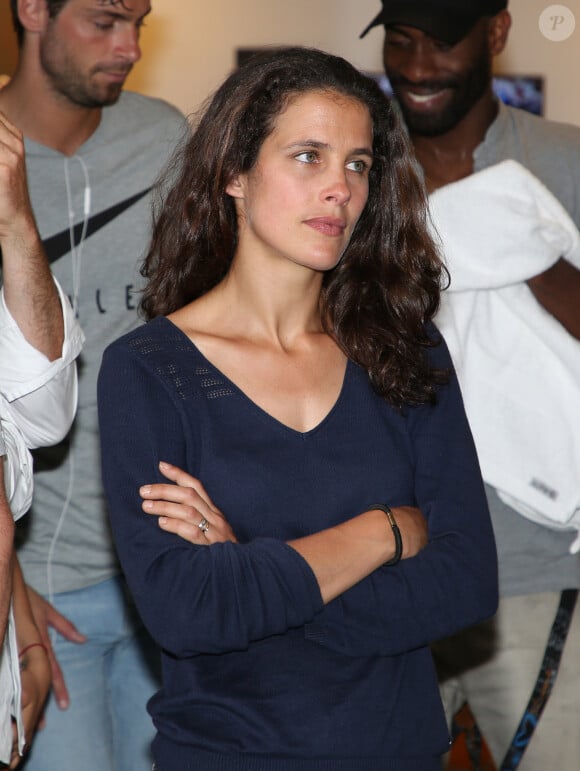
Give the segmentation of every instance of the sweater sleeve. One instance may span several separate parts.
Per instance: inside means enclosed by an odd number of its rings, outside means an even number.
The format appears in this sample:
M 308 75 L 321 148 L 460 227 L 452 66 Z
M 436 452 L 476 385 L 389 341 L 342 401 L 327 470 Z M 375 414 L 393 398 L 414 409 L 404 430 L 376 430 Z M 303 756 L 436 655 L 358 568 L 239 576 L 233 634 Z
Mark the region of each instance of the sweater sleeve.
M 198 547 L 160 529 L 156 518 L 143 512 L 138 491 L 142 484 L 168 481 L 158 471 L 158 462 L 164 460 L 186 469 L 192 469 L 191 447 L 199 443 L 199 437 L 186 437 L 180 399 L 124 345 L 116 343 L 105 352 L 99 378 L 98 392 L 103 482 L 108 503 L 114 539 L 122 567 L 144 623 L 158 644 L 173 655 L 184 657 L 200 653 L 219 653 L 246 649 L 251 641 L 281 633 L 309 622 L 322 607 L 320 592 L 314 575 L 305 560 L 282 540 L 264 538 L 241 544 L 226 543 Z
M 443 342 L 435 352 L 435 366 L 448 368 L 451 372 L 450 382 L 440 388 L 436 406 L 420 406 L 409 410 L 408 427 L 415 465 L 415 500 L 384 501 L 392 506 L 416 504 L 428 518 L 429 543 L 416 557 L 404 560 L 392 567 L 382 567 L 328 605 L 305 630 L 307 638 L 349 656 L 394 655 L 426 645 L 491 616 L 496 611 L 498 599 L 497 558 L 493 533 L 476 453 L 457 381 L 446 347 Z

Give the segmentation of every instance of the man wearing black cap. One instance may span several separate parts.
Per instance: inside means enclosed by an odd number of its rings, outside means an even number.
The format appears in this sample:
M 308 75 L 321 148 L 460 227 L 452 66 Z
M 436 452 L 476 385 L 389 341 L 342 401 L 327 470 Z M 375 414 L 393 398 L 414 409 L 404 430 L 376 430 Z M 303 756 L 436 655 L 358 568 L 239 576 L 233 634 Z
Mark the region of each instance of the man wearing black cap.
M 452 675 L 443 683 L 442 692 L 449 713 L 467 699 L 498 765 L 506 758 L 502 769 L 518 768 L 536 771 L 577 769 L 580 755 L 580 609 L 573 613 L 575 597 L 561 592 L 580 588 L 580 555 L 573 552 L 574 532 L 531 521 L 489 480 L 482 462 L 499 555 L 501 603 L 496 621 L 468 631 L 437 649 L 443 673 Z M 492 92 L 492 58 L 504 50 L 511 22 L 506 0 L 382 0 L 383 8 L 360 35 L 381 24 L 385 27 L 384 64 L 430 191 L 433 211 L 448 199 L 442 196 L 462 184 L 472 183 L 507 159 L 516 160 L 549 190 L 580 228 L 580 129 L 547 121 L 499 103 Z M 529 302 L 532 297 L 561 324 L 546 316 L 545 327 L 552 325 L 577 357 L 580 332 L 580 271 L 567 259 L 559 258 L 549 267 L 524 278 L 520 285 Z M 514 224 L 508 209 L 500 209 L 490 228 L 502 238 Z M 457 218 L 469 235 L 471 216 L 480 221 L 485 212 L 469 209 L 467 199 Z M 534 478 L 530 482 L 551 506 L 558 493 Z M 546 395 L 539 406 L 550 418 L 557 406 Z M 470 325 L 468 353 L 474 359 L 474 334 Z M 539 344 L 534 350 L 541 366 L 547 354 Z M 497 378 L 498 390 L 505 389 L 501 360 Z M 465 400 L 479 450 L 479 435 Z M 580 483 L 576 474 L 576 502 L 580 507 Z M 545 444 L 546 433 L 538 434 L 536 444 Z M 505 440 L 506 429 L 497 434 L 498 445 Z M 560 667 L 551 694 L 548 684 Z M 489 252 L 480 259 L 493 266 Z M 520 401 L 520 392 L 510 392 L 509 397 Z M 520 259 L 519 254 L 509 253 L 506 259 Z M 558 664 L 558 650 L 564 649 Z

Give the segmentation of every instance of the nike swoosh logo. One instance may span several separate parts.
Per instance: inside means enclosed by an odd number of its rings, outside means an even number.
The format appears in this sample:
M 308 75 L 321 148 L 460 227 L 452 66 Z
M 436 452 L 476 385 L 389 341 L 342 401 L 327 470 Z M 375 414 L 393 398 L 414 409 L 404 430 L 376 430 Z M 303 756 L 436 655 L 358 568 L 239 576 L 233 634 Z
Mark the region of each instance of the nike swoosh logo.
M 87 221 L 85 239 L 89 237 L 113 220 L 150 192 L 150 187 L 90 217 Z M 71 238 L 70 229 L 68 229 L 42 240 L 49 263 L 53 263 L 71 250 Z M 83 229 L 83 222 L 78 222 L 73 229 L 74 246 L 79 245 Z

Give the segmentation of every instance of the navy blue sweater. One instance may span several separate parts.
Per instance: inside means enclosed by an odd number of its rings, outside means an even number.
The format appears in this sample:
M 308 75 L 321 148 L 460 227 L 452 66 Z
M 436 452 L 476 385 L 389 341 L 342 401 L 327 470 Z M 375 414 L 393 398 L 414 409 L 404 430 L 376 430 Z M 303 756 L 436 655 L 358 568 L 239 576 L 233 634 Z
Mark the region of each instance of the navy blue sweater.
M 475 451 L 455 376 L 439 392 L 438 404 L 396 411 L 372 391 L 366 373 L 349 361 L 340 397 L 326 418 L 307 434 L 292 430 L 263 411 L 208 362 L 184 334 L 162 317 L 118 340 L 105 353 L 99 383 L 103 476 L 119 558 L 141 615 L 163 653 L 163 688 L 148 704 L 158 732 L 153 749 L 160 771 L 215 770 L 273 771 L 435 770 L 449 744 L 428 643 L 492 615 L 497 605 L 497 573 L 495 547 Z M 318 531 L 355 516 L 376 501 L 419 506 L 429 520 L 430 543 L 417 557 L 381 568 L 325 607 L 309 564 L 285 541 Z M 142 513 L 139 485 L 163 480 L 156 465 L 163 459 L 199 476 L 216 505 L 222 509 L 241 542 L 196 547 L 160 529 L 155 518 Z M 452 368 L 443 343 L 430 354 L 436 366 Z

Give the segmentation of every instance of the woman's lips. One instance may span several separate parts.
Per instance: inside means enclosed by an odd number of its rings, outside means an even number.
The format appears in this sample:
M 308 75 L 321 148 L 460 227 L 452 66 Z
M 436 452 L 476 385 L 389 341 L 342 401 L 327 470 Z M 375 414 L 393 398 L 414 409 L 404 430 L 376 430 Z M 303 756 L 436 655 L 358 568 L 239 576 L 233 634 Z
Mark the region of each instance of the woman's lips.
M 328 217 L 312 218 L 305 221 L 305 224 L 321 233 L 330 236 L 342 236 L 346 228 L 346 223 L 343 219 Z

